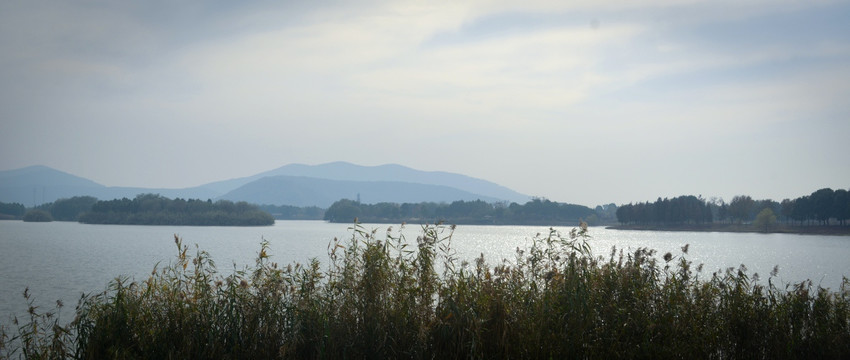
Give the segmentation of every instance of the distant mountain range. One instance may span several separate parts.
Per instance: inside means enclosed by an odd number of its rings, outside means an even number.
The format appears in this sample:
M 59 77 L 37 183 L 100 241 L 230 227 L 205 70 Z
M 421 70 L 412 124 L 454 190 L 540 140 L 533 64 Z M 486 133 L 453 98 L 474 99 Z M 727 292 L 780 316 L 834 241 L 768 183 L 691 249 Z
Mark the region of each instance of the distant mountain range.
M 0 202 L 15 202 L 30 206 L 51 202 L 61 198 L 86 195 L 105 200 L 127 197 L 132 198 L 141 193 L 153 193 L 172 198 L 223 199 L 261 204 L 329 207 L 334 201 L 344 198 L 355 200 L 359 197 L 363 203 L 392 202 L 450 202 L 458 200 L 482 200 L 490 202 L 503 201 L 525 203 L 530 197 L 491 182 L 454 173 L 421 171 L 398 165 L 362 166 L 344 162 L 336 162 L 320 165 L 291 164 L 255 175 L 210 183 L 195 187 L 179 189 L 167 189 L 120 187 L 108 187 L 87 179 L 44 166 L 33 166 L 14 170 L 0 171 Z

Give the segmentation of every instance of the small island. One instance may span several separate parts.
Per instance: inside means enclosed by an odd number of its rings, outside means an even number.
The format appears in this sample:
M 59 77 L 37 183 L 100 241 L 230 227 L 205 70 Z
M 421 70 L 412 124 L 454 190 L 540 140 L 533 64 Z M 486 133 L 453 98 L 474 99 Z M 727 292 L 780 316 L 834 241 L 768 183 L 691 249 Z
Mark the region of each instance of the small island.
M 595 216 L 596 212 L 587 206 L 555 202 L 541 198 L 535 198 L 522 205 L 515 203 L 489 203 L 481 200 L 469 201 L 458 200 L 449 204 L 430 202 L 397 204 L 384 202 L 375 204 L 366 204 L 344 198 L 332 204 L 324 213 L 324 220 L 336 223 L 350 223 L 356 219 L 366 223 L 446 223 L 458 225 L 520 225 L 565 226 L 575 225 L 586 219 Z
M 270 214 L 247 202 L 235 202 L 224 200 L 219 201 L 192 199 L 171 199 L 155 194 L 142 194 L 133 199 L 126 198 L 104 201 L 97 201 L 91 206 L 91 210 L 83 213 L 79 216 L 78 221 L 87 224 L 120 224 L 143 225 L 182 225 L 205 226 L 264 226 L 274 224 L 274 219 Z

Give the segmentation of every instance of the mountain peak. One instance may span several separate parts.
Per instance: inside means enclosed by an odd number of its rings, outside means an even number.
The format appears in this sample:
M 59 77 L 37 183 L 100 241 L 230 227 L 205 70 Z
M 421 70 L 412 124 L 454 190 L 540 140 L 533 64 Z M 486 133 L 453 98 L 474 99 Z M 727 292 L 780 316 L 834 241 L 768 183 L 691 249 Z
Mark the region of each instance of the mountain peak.
M 491 198 L 523 203 L 529 200 L 529 196 L 518 193 L 510 189 L 488 181 L 460 174 L 435 171 L 423 171 L 397 164 L 387 164 L 375 166 L 364 166 L 342 161 L 314 165 L 292 164 L 283 166 L 267 172 L 255 175 L 254 178 L 283 175 L 292 176 L 300 176 L 334 180 L 359 181 L 387 181 L 446 186 Z
M 58 198 L 88 195 L 103 199 L 133 197 L 140 193 L 157 193 L 169 197 L 200 198 L 219 198 L 240 188 L 264 178 L 281 176 L 305 178 L 337 181 L 346 183 L 345 187 L 339 183 L 321 182 L 339 189 L 352 189 L 350 196 L 357 196 L 356 188 L 373 189 L 376 183 L 383 183 L 384 187 L 393 188 L 399 196 L 393 197 L 381 191 L 381 199 L 388 201 L 410 199 L 404 191 L 411 192 L 415 189 L 424 193 L 441 194 L 440 201 L 449 201 L 453 196 L 457 200 L 477 198 L 489 201 L 504 201 L 525 203 L 530 197 L 488 181 L 450 172 L 422 171 L 397 164 L 388 164 L 373 166 L 364 166 L 342 161 L 316 165 L 290 164 L 265 172 L 246 177 L 215 182 L 188 189 L 154 189 L 119 187 L 106 187 L 93 181 L 41 165 L 36 165 L 14 170 L 0 171 L 0 202 L 41 203 L 54 201 Z M 307 190 L 303 182 L 290 181 L 286 184 L 297 184 Z M 310 187 L 312 193 L 321 193 L 323 189 Z
M 12 170 L 0 171 L 0 180 L 4 186 L 54 186 L 58 185 L 67 186 L 102 187 L 104 186 L 93 181 L 42 165 L 34 165 L 26 167 Z

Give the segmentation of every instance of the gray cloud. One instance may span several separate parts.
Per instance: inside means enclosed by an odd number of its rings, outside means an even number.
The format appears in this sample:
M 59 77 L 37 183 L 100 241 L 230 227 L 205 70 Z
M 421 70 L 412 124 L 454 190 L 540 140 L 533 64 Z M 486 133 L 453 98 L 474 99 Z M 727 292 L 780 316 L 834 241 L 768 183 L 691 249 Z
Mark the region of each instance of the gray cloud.
M 315 163 L 343 160 L 368 165 L 399 163 L 419 169 L 453 171 L 491 180 L 528 194 L 584 204 L 653 200 L 657 196 L 695 195 L 730 197 L 740 193 L 777 199 L 798 196 L 821 187 L 847 187 L 850 170 L 829 160 L 850 151 L 840 135 L 848 132 L 848 106 L 842 96 L 850 91 L 850 47 L 845 4 L 672 2 L 662 1 L 636 6 L 631 2 L 572 4 L 429 3 L 399 2 L 296 4 L 289 2 L 74 3 L 33 1 L 0 3 L 0 48 L 12 50 L 0 52 L 0 145 L 2 170 L 42 163 L 110 185 L 180 187 L 255 173 L 292 162 Z

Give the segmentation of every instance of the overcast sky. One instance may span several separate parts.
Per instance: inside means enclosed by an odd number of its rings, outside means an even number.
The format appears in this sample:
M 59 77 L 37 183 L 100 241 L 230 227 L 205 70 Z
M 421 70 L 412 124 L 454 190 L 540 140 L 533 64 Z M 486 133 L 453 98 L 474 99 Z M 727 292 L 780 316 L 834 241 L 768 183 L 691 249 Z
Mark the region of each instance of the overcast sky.
M 850 3 L 779 1 L 301 1 L 0 1 L 0 170 L 42 164 L 111 186 L 179 188 L 258 173 L 291 163 L 316 164 L 341 160 L 363 165 L 395 163 L 418 169 L 455 172 L 495 182 L 526 194 L 591 206 L 613 202 L 619 204 L 682 195 L 730 198 L 739 194 L 777 200 L 801 196 L 823 187 L 850 188 Z

